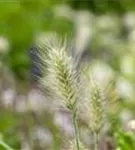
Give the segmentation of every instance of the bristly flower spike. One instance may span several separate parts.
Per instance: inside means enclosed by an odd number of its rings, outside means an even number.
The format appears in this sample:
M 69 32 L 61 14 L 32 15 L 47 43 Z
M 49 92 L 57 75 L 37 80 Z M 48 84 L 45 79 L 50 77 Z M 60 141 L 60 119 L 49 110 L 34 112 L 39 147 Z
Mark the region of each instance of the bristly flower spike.
M 79 84 L 78 83 L 79 79 L 74 67 L 72 57 L 68 54 L 69 50 L 69 48 L 65 40 L 63 41 L 56 35 L 57 34 L 46 37 L 46 38 L 44 42 L 44 45 L 40 46 L 38 51 L 39 57 L 41 61 L 40 66 L 41 64 L 41 70 L 43 74 L 43 75 L 40 81 L 44 88 L 50 88 L 52 92 L 51 93 L 52 96 L 63 101 L 65 106 L 70 109 L 73 110 L 76 104 L 78 97 L 79 99 L 78 92 L 78 88 Z

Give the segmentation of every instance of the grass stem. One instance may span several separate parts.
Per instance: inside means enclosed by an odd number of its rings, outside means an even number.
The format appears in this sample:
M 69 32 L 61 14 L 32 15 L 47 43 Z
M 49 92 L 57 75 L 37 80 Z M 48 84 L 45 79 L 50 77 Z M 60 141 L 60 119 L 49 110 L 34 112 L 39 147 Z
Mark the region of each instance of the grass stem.
M 72 117 L 73 124 L 75 137 L 76 145 L 76 149 L 79 150 L 80 150 L 79 145 L 79 133 L 78 126 L 76 118 L 77 114 L 77 110 L 75 110 L 74 112 L 73 110 Z
M 96 132 L 94 132 L 94 150 L 98 150 L 98 133 Z

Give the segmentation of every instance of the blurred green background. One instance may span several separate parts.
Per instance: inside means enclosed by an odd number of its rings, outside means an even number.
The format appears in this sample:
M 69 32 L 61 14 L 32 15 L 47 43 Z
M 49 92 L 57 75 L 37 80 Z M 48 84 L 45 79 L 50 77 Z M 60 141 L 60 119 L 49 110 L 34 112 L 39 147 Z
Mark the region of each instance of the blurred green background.
M 10 0 L 6 1 L 2 0 L 0 2 L 0 130 L 1 138 L 17 150 L 60 150 L 65 143 L 66 140 L 73 136 L 72 134 L 71 117 L 68 113 L 62 110 L 54 112 L 53 107 L 57 107 L 53 102 L 47 101 L 38 87 L 38 83 L 32 79 L 33 64 L 30 52 L 31 48 L 35 46 L 35 43 L 44 43 L 44 37 L 50 32 L 57 32 L 62 36 L 69 35 L 74 39 L 76 51 L 84 53 L 83 54 L 81 61 L 87 61 L 91 67 L 96 73 L 101 80 L 105 77 L 114 81 L 118 97 L 118 109 L 116 109 L 116 115 L 109 118 L 113 123 L 103 135 L 103 142 L 101 142 L 101 150 L 110 150 L 108 146 L 113 145 L 111 149 L 122 150 L 131 150 L 135 149 L 134 141 L 135 142 L 134 134 L 128 135 L 127 131 L 130 127 L 135 129 L 135 123 L 131 126 L 129 123 L 135 119 L 135 72 L 134 74 L 135 66 L 135 0 L 51 0 Z M 90 134 L 86 131 L 86 135 L 85 139 L 82 132 L 82 137 L 89 148 Z M 63 134 L 65 135 L 65 139 L 63 139 Z M 0 150 L 4 150 L 1 146 Z

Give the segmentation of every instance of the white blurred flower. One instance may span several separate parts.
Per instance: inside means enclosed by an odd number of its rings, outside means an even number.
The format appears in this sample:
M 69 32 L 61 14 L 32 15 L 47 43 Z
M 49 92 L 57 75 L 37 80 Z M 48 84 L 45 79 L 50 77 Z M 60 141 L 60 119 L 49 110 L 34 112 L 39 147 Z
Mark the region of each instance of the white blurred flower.
M 89 26 L 83 26 L 79 28 L 77 28 L 75 42 L 75 55 L 78 56 L 82 54 L 87 47 L 90 40 L 90 38 L 92 34 L 92 32 Z
M 15 110 L 20 113 L 24 113 L 28 111 L 26 101 L 27 100 L 26 96 L 22 95 L 18 95 L 20 96 L 17 96 L 16 100 L 17 99 L 16 107 Z
M 135 120 L 130 120 L 127 125 L 128 129 L 131 130 L 135 130 Z
M 75 38 L 75 57 L 76 55 L 78 59 L 80 59 L 83 53 L 86 49 L 89 43 L 93 32 L 92 29 L 93 18 L 92 14 L 91 14 L 87 11 L 77 11 L 74 17 L 74 22 L 76 31 Z
M 131 31 L 128 37 L 130 42 L 135 42 L 135 29 Z
M 97 24 L 96 22 L 97 27 L 99 30 L 112 31 L 117 31 L 119 28 L 119 21 L 117 17 L 116 16 L 108 15 L 105 15 L 97 17 Z
M 122 109 L 122 111 L 120 113 L 120 118 L 123 124 L 126 124 L 132 117 L 131 111 L 128 109 Z
M 110 81 L 113 80 L 114 74 L 114 73 L 111 67 L 104 63 L 105 62 L 99 61 L 93 61 L 93 63 L 92 63 L 90 71 L 92 72 L 95 78 L 98 82 L 100 85 L 105 85 L 105 80 L 106 82 L 107 85 L 109 80 Z
M 114 49 L 114 45 L 117 46 L 119 42 L 116 36 L 113 36 L 115 35 L 109 32 L 105 32 L 107 33 L 101 34 L 98 35 L 101 45 L 105 46 L 105 48 L 106 46 L 108 50 L 112 50 L 113 47 Z
M 69 5 L 64 4 L 63 5 L 59 5 L 54 8 L 54 14 L 58 17 L 64 17 L 70 20 L 74 19 L 73 18 L 74 12 L 71 8 L 72 7 L 67 6 Z
M 38 90 L 34 89 L 33 89 L 29 92 L 28 99 L 28 109 L 30 109 L 34 111 L 40 112 L 46 108 L 48 107 L 48 103 L 45 98 L 43 94 Z
M 134 88 L 132 84 L 125 79 L 121 77 L 119 78 L 118 79 L 116 83 L 116 87 L 119 95 L 121 97 L 129 100 L 129 98 L 132 99 L 134 95 Z
M 24 139 L 21 143 L 21 150 L 31 150 L 31 148 L 29 144 L 27 139 Z
M 8 90 L 4 90 L 2 94 L 3 105 L 4 104 L 6 106 L 12 105 L 15 97 L 15 91 L 12 89 L 6 89 Z
M 121 58 L 120 67 L 122 72 L 127 75 L 131 75 L 134 76 L 135 61 L 134 57 L 131 55 L 131 54 L 127 54 L 122 57 Z
M 64 113 L 58 112 L 56 112 L 54 118 L 54 123 L 58 126 L 60 127 L 61 131 L 66 133 L 68 135 L 72 136 L 73 134 L 73 129 L 70 118 L 67 114 L 63 112 Z
M 8 39 L 2 36 L 0 36 L 0 53 L 6 52 L 9 48 L 9 43 Z
M 37 126 L 33 128 L 32 131 L 31 135 L 33 140 L 36 141 L 38 141 L 40 145 L 44 147 L 50 145 L 52 142 L 52 136 L 49 130 L 39 126 Z
M 131 41 L 129 41 L 127 45 L 127 49 L 130 49 L 128 50 L 134 54 L 135 54 L 135 42 Z M 125 47 L 125 49 L 126 49 L 126 48 Z
M 133 12 L 129 12 L 125 15 L 124 19 L 124 23 L 125 25 L 129 30 L 135 28 L 135 13 Z
M 93 22 L 91 21 L 95 21 L 92 19 L 94 19 L 92 14 L 88 11 L 84 10 L 80 11 L 77 11 L 75 15 L 74 16 L 74 21 L 77 27 L 78 26 L 79 26 L 91 24 L 91 26 Z

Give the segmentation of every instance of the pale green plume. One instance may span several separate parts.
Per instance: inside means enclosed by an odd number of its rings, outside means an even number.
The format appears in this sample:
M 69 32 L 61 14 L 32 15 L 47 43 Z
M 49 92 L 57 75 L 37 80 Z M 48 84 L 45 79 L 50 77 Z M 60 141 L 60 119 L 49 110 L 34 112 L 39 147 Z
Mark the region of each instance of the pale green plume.
M 104 105 L 105 103 L 102 89 L 100 88 L 98 84 L 94 78 L 94 77 L 91 76 L 89 79 L 88 92 L 89 90 L 89 96 L 88 96 L 89 98 L 87 103 L 89 103 L 88 106 L 89 122 L 89 126 L 92 131 L 95 132 L 99 133 L 103 125 L 104 125 L 105 113 Z
M 83 68 L 82 72 L 83 82 L 83 87 L 85 87 L 84 94 L 84 98 L 86 98 L 81 101 L 82 102 L 80 108 L 82 113 L 82 117 L 84 114 L 84 121 L 86 120 L 88 125 L 92 132 L 98 132 L 98 134 L 104 125 L 107 118 L 107 113 L 110 111 L 111 107 L 110 108 L 111 104 L 113 106 L 116 101 L 116 92 L 113 85 L 110 81 L 105 81 L 104 83 L 108 82 L 106 83 L 108 84 L 101 85 L 100 83 L 92 71 L 91 68 L 86 65 Z
M 109 104 L 113 104 L 116 100 L 116 93 L 112 85 L 108 80 L 107 83 L 109 84 L 101 85 L 96 78 L 96 77 L 92 72 L 90 69 L 90 67 L 84 67 L 82 72 L 84 73 L 82 74 L 85 88 L 84 97 L 85 97 L 84 101 L 82 101 L 83 103 L 80 108 L 82 107 L 81 112 L 82 110 L 85 119 L 90 130 L 92 131 L 94 139 L 94 150 L 98 150 L 99 134 L 106 122 L 107 119 L 108 109 L 109 111 L 108 107 L 111 108 Z M 107 81 L 103 82 L 106 83 L 106 82 Z M 83 110 L 84 108 L 84 111 Z
M 76 72 L 74 67 L 72 58 L 69 54 L 71 47 L 68 47 L 67 44 L 67 40 L 63 40 L 58 37 L 58 35 L 54 34 L 50 36 L 49 37 L 48 35 L 44 41 L 44 45 L 37 46 L 39 47 L 38 52 L 41 64 L 40 62 L 40 65 L 41 71 L 43 75 L 41 79 L 40 80 L 41 83 L 46 90 L 49 89 L 50 89 L 51 96 L 56 99 L 61 99 L 64 103 L 69 109 L 73 109 L 75 105 L 78 98 L 79 98 L 78 93 L 78 76 Z
M 76 119 L 77 115 L 77 102 L 79 99 L 79 88 L 80 90 L 79 78 L 78 74 L 75 69 L 72 57 L 69 54 L 71 47 L 67 46 L 67 40 L 63 40 L 58 37 L 58 35 L 54 34 L 50 36 L 47 36 L 45 40 L 43 45 L 37 46 L 39 47 L 38 51 L 38 55 L 40 59 L 40 67 L 42 74 L 40 81 L 44 89 L 49 92 L 51 97 L 53 97 L 53 99 L 57 99 L 61 100 L 62 103 L 63 101 L 63 106 L 66 106 L 66 108 L 70 109 L 72 114 L 72 119 L 74 128 L 74 132 L 76 144 L 76 150 L 80 150 L 79 147 L 79 134 L 78 127 Z

